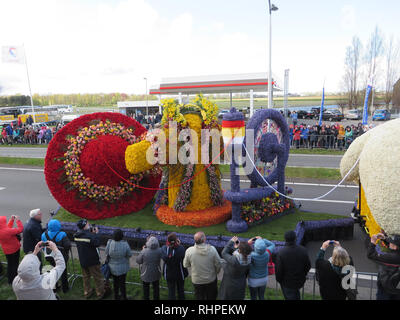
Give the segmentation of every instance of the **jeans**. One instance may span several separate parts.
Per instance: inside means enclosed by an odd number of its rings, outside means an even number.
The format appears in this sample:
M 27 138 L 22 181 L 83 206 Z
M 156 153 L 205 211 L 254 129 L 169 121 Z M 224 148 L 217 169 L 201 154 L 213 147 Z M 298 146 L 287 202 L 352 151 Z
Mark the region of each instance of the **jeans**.
M 112 275 L 114 287 L 114 299 L 117 300 L 124 299 L 122 300 L 127 300 L 126 291 L 126 274 L 121 274 L 123 275 L 116 276 Z
M 168 299 L 171 300 L 175 300 L 176 298 L 176 289 L 177 291 L 179 300 L 185 300 L 184 289 L 184 280 L 180 279 L 182 280 L 171 281 L 167 281 L 168 289 Z
M 217 298 L 218 292 L 217 279 L 214 279 L 216 280 L 212 282 L 207 284 L 193 284 L 194 288 L 195 299 L 198 300 L 216 300 Z
M 18 266 L 19 264 L 20 254 L 20 250 L 18 249 L 15 253 L 6 255 L 7 263 L 7 270 L 8 284 L 10 284 L 11 285 L 14 279 L 17 275 Z
M 159 292 L 159 281 L 149 282 L 143 282 L 144 300 L 150 300 L 150 284 L 152 284 L 153 288 L 153 298 L 154 300 L 158 300 L 160 299 Z
M 265 292 L 266 288 L 265 284 L 264 286 L 256 287 L 249 287 L 250 295 L 251 296 L 251 300 L 257 300 L 257 295 L 259 300 L 265 300 L 264 297 Z
M 285 300 L 300 300 L 300 290 L 298 289 L 293 289 L 289 288 L 281 287 Z
M 378 280 L 377 287 L 376 300 L 400 300 L 400 295 L 390 294 L 384 291 L 384 289 Z

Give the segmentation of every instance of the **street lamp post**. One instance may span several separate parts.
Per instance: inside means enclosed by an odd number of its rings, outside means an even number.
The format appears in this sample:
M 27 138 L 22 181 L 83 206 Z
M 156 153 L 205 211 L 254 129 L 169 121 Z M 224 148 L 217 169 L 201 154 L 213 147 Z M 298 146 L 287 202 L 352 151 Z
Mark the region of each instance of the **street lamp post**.
M 272 102 L 273 97 L 272 86 L 272 79 L 271 60 L 271 55 L 272 49 L 271 51 L 272 34 L 272 30 L 271 15 L 272 11 L 276 11 L 279 9 L 273 4 L 271 4 L 271 0 L 268 0 L 269 6 L 269 59 L 268 88 L 268 107 L 269 109 L 273 107 Z
M 146 115 L 148 118 L 148 99 L 147 84 L 147 77 L 144 77 L 144 79 L 146 82 Z

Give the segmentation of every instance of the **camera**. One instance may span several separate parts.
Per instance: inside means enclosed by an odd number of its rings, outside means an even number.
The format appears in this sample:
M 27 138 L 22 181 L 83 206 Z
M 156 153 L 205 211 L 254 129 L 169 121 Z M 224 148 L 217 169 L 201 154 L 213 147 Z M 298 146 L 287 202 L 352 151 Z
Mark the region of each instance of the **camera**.
M 50 245 L 46 242 L 44 242 L 39 246 L 42 247 L 47 247 Z
M 92 224 L 90 227 L 90 232 L 95 233 L 96 231 L 96 224 Z
M 257 239 L 257 237 L 255 237 L 250 240 L 253 242 L 255 242 Z

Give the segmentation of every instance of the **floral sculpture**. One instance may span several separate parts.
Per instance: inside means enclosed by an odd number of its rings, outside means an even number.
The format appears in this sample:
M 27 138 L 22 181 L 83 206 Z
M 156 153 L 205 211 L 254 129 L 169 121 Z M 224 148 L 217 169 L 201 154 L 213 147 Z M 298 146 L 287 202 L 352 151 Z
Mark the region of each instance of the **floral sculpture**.
M 363 214 L 366 218 L 366 223 L 367 231 L 370 235 L 378 233 L 382 229 L 389 235 L 400 235 L 400 195 L 398 191 L 400 187 L 400 169 L 399 165 L 400 153 L 400 145 L 398 141 L 400 134 L 400 119 L 395 119 L 378 126 L 368 131 L 353 141 L 341 160 L 340 169 L 343 177 L 355 166 L 352 172 L 348 175 L 347 180 L 356 182 L 361 184 L 361 196 L 359 200 Z M 359 163 L 355 163 L 359 158 Z
M 155 158 L 159 158 L 163 155 L 166 162 L 162 164 L 163 170 L 162 180 L 156 198 L 154 209 L 157 218 L 165 224 L 180 226 L 186 225 L 198 227 L 217 224 L 227 220 L 231 214 L 231 203 L 223 199 L 223 192 L 221 188 L 219 166 L 211 162 L 207 164 L 202 163 L 201 152 L 192 156 L 198 157 L 197 162 L 193 161 L 187 164 L 172 161 L 170 157 L 170 149 L 174 148 L 178 151 L 185 151 L 189 155 L 192 150 L 191 146 L 197 143 L 197 150 L 201 150 L 202 142 L 200 138 L 202 134 L 202 129 L 214 129 L 220 131 L 220 126 L 217 120 L 218 107 L 201 95 L 198 95 L 192 104 L 178 105 L 174 99 L 166 99 L 162 101 L 163 113 L 160 130 L 165 134 L 161 135 L 166 137 L 166 148 L 158 147 L 159 132 L 153 131 L 147 135 L 146 141 L 131 145 L 126 149 L 126 166 L 129 172 L 137 174 L 153 167 L 146 159 L 146 154 L 153 154 Z M 185 129 L 192 129 L 198 138 L 197 140 L 189 135 L 183 141 L 177 139 Z
M 125 165 L 125 151 L 128 146 L 139 142 L 145 139 L 146 130 L 136 121 L 126 116 L 116 113 L 95 113 L 79 117 L 61 129 L 50 142 L 45 160 L 45 173 L 46 181 L 51 192 L 60 205 L 70 212 L 81 217 L 91 219 L 102 219 L 126 214 L 140 210 L 151 201 L 158 187 L 161 176 L 161 169 L 156 166 L 137 174 L 130 174 Z

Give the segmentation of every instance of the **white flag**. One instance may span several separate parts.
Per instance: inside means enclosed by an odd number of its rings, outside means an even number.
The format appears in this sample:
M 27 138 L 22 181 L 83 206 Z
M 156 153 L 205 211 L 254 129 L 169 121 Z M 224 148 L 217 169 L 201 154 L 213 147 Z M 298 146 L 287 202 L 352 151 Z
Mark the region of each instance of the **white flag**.
M 24 51 L 22 46 L 3 46 L 2 49 L 2 62 L 7 63 L 11 62 L 23 64 L 24 62 L 24 55 L 23 51 Z

